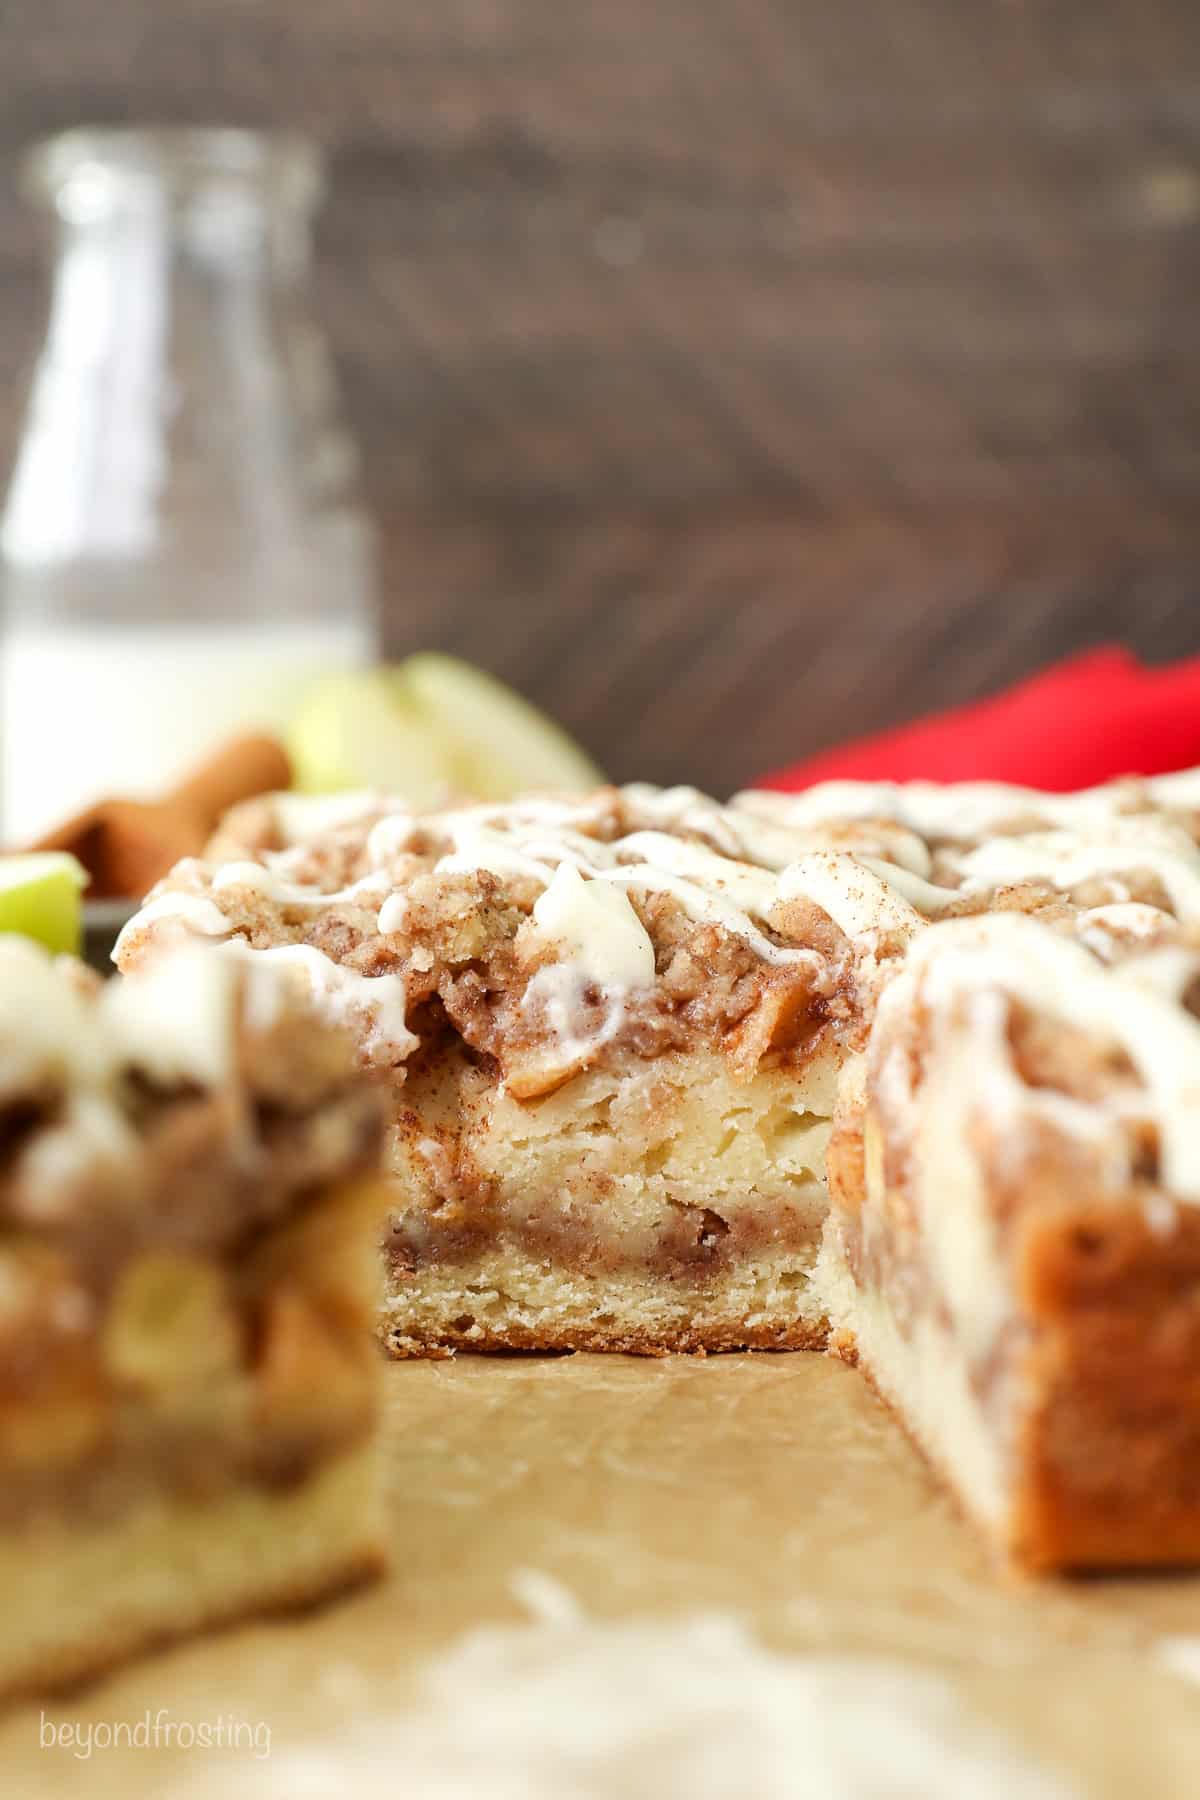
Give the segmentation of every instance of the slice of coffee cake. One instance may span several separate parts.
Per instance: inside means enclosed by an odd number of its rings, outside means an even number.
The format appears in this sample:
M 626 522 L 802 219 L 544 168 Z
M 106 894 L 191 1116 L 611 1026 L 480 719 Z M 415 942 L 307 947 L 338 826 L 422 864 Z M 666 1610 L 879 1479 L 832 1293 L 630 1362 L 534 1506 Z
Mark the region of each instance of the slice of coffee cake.
M 397 1200 L 390 1237 L 386 1338 L 398 1354 L 477 1348 L 685 1350 L 817 1344 L 826 1325 L 807 1283 L 825 1210 L 824 1152 L 839 1066 L 860 1041 L 874 991 L 923 918 L 900 894 L 839 846 L 852 841 L 885 860 L 897 835 L 890 827 L 813 835 L 758 821 L 685 790 L 631 789 L 576 802 L 536 801 L 414 818 L 375 802 L 319 804 L 315 827 L 293 800 L 261 803 L 227 824 L 216 861 L 181 866 L 126 933 L 119 956 L 131 968 L 176 936 L 199 931 L 236 941 L 243 956 L 304 967 L 329 1008 L 358 1022 L 364 1060 L 394 1070 Z
M 831 1211 L 816 1284 L 833 1324 L 833 1346 L 862 1365 L 973 1515 L 1006 1551 L 1033 1568 L 1173 1563 L 1200 1559 L 1200 1047 L 1200 1025 L 1180 999 L 1200 990 L 1200 939 L 1132 955 L 1113 970 L 1035 918 L 999 914 L 930 927 L 879 1004 L 868 1053 L 845 1078 L 829 1158 Z
M 22 939 L 0 937 L 0 1577 L 7 1603 L 0 1631 L 0 1693 L 58 1684 L 92 1673 L 150 1644 L 254 1611 L 308 1601 L 381 1567 L 383 1551 L 373 1466 L 378 1350 L 371 1330 L 378 1298 L 380 1099 L 356 1070 L 348 1043 L 312 1018 L 306 988 L 285 973 L 183 950 L 104 990 L 77 965 L 54 963 Z

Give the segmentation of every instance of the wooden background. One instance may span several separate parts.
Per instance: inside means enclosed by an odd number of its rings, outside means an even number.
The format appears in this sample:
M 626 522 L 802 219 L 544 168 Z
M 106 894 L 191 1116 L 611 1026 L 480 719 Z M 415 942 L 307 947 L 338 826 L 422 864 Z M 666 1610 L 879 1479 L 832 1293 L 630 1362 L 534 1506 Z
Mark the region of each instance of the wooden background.
M 320 234 L 320 297 L 386 540 L 389 647 L 434 643 L 474 656 L 556 711 L 616 774 L 692 779 L 723 790 L 777 761 L 926 707 L 984 692 L 1056 652 L 1116 634 L 1158 658 L 1200 647 L 1200 4 L 1189 0 L 547 0 L 5 0 L 0 9 L 0 436 L 8 448 L 42 304 L 34 234 L 11 181 L 16 149 L 30 136 L 88 118 L 290 123 L 312 130 L 335 151 L 333 193 Z

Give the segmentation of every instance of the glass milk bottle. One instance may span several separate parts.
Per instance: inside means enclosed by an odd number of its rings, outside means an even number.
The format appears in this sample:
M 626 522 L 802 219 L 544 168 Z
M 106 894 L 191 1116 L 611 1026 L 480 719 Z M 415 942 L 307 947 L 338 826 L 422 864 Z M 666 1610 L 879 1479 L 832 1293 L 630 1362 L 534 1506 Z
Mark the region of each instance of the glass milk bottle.
M 302 690 L 318 674 L 371 661 L 377 644 L 373 541 L 357 492 L 355 452 L 339 420 L 325 345 L 309 311 L 310 220 L 321 189 L 321 160 L 306 141 L 237 130 L 76 131 L 39 146 L 27 165 L 27 188 L 50 212 L 58 229 L 49 322 L 4 512 L 0 719 L 3 842 L 22 845 L 97 797 L 162 794 L 202 756 L 242 729 L 282 729 Z

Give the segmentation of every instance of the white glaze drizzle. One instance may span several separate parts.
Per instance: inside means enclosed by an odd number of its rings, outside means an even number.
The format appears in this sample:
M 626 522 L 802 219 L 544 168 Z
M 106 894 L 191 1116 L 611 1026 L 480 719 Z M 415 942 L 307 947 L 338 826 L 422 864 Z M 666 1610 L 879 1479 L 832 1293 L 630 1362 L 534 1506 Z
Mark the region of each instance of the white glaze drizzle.
M 272 965 L 276 952 L 253 952 L 243 945 L 166 947 L 128 975 L 116 977 L 94 995 L 81 988 L 70 971 L 24 938 L 0 936 L 0 1097 L 57 1092 L 61 1097 L 58 1117 L 33 1134 L 19 1156 L 24 1205 L 49 1219 L 67 1199 L 73 1183 L 104 1163 L 121 1168 L 137 1163 L 141 1140 L 127 1109 L 126 1082 L 130 1070 L 140 1071 L 165 1088 L 185 1084 L 216 1091 L 237 1082 L 239 1026 L 278 1012 L 287 978 Z M 233 962 L 240 953 L 250 964 L 249 974 L 241 975 Z M 243 1152 L 251 1158 L 257 1153 L 252 1133 L 247 1133 Z M 392 1030 L 395 1018 L 380 1015 L 381 1029 Z M 343 972 L 329 964 L 341 988 Z
M 1169 1001 L 1179 1003 L 1191 983 L 1200 972 L 1200 949 L 1168 944 L 1132 955 L 1114 968 L 1114 975 L 1123 981 L 1146 989 Z
M 611 842 L 588 833 L 612 813 L 613 797 L 602 793 L 582 800 L 541 799 L 460 809 L 416 820 L 406 811 L 382 817 L 369 830 L 366 847 L 367 875 L 338 893 L 286 879 L 268 864 L 240 860 L 215 871 L 211 890 L 219 896 L 245 887 L 280 905 L 313 908 L 378 900 L 377 925 L 384 936 L 402 931 L 408 906 L 403 892 L 386 893 L 388 865 L 411 846 L 415 834 L 450 844 L 433 869 L 437 875 L 485 871 L 503 879 L 520 878 L 547 889 L 564 865 L 614 887 L 669 894 L 695 923 L 714 925 L 749 944 L 761 959 L 773 965 L 817 965 L 813 950 L 774 941 L 763 928 L 780 899 L 798 889 L 786 886 L 787 870 L 815 854 L 819 836 L 764 823 L 686 787 L 659 791 L 640 784 L 623 792 L 627 813 L 695 833 L 696 841 L 647 826 Z M 855 935 L 869 928 L 855 895 L 869 889 L 877 896 L 889 929 L 910 927 L 908 911 L 889 889 L 920 893 L 928 905 L 942 903 L 940 894 L 911 869 L 876 860 L 867 871 L 863 861 L 843 852 L 836 863 L 822 866 L 821 888 L 829 905 L 856 919 Z M 133 933 L 159 920 L 176 920 L 181 928 L 228 938 L 234 928 L 213 900 L 179 890 L 152 898 L 126 929 L 117 947 L 123 951 Z M 288 819 L 293 828 L 310 816 L 319 835 L 334 820 L 354 822 L 382 803 L 377 796 L 350 796 L 343 807 L 309 813 L 302 807 Z M 924 848 L 916 839 L 900 843 L 909 863 L 921 861 Z M 840 904 L 831 897 L 839 877 L 846 886 Z
M 280 906 L 319 908 L 331 904 L 344 904 L 374 900 L 377 904 L 387 892 L 387 877 L 383 871 L 373 870 L 344 889 L 326 892 L 317 886 L 289 881 L 268 865 L 251 861 L 239 861 L 221 865 L 214 873 L 211 884 L 213 893 L 219 894 L 238 889 L 247 889 Z
M 1191 768 L 1149 778 L 1145 784 L 1155 805 L 1168 809 L 1189 810 L 1200 808 L 1200 768 Z
M 912 947 L 907 970 L 930 1006 L 948 1006 L 956 996 L 993 988 L 1008 994 L 1036 1014 L 1051 1016 L 1124 1049 L 1144 1083 L 1149 1108 L 1159 1124 L 1164 1178 L 1172 1192 L 1189 1200 L 1200 1200 L 1200 1134 L 1195 1127 L 1200 1108 L 1200 1024 L 1176 1005 L 1132 979 L 1122 980 L 1098 964 L 1083 948 L 1024 915 L 1003 913 L 931 925 Z M 901 1001 L 888 996 L 888 1008 Z
M 365 1049 L 370 1057 L 406 1058 L 420 1042 L 406 1025 L 407 999 L 404 977 L 398 972 L 371 977 L 333 960 L 312 945 L 288 945 L 257 949 L 236 938 L 220 948 L 225 954 L 245 959 L 257 968 L 296 968 L 306 975 L 312 998 L 321 1014 L 336 1024 L 366 1023 Z
M 723 805 L 695 788 L 681 786 L 660 790 L 649 784 L 632 783 L 620 791 L 631 817 L 645 820 L 647 829 L 699 837 L 727 857 L 753 863 L 768 869 L 781 869 L 795 858 L 800 833 Z
M 1190 811 L 1200 808 L 1200 767 L 1149 778 L 1127 777 L 1087 789 L 1061 794 L 998 782 L 937 783 L 924 781 L 826 781 L 794 794 L 752 789 L 735 795 L 731 807 L 765 820 L 800 828 L 855 819 L 892 819 L 925 837 L 972 840 L 1025 820 L 1066 829 L 1098 825 L 1117 818 L 1137 819 L 1145 805 L 1165 810 Z
M 126 923 L 117 937 L 112 954 L 113 961 L 117 963 L 131 940 L 149 926 L 166 922 L 171 929 L 168 935 L 177 942 L 189 937 L 226 938 L 233 932 L 233 925 L 214 901 L 206 896 L 179 889 L 171 889 L 153 896 Z
M 587 834 L 611 804 L 602 797 L 584 801 L 540 800 L 467 808 L 414 821 L 409 815 L 380 819 L 367 838 L 367 863 L 380 869 L 411 844 L 415 831 L 449 840 L 451 846 L 435 865 L 436 874 L 488 872 L 501 879 L 517 877 L 548 886 L 557 868 L 571 864 L 589 877 L 629 887 L 670 893 L 695 922 L 715 924 L 750 943 L 763 960 L 776 963 L 812 961 L 811 951 L 773 942 L 755 921 L 766 921 L 781 896 L 777 876 L 820 841 L 819 834 L 783 828 L 725 806 L 690 788 L 659 790 L 635 783 L 621 794 L 628 812 L 653 824 L 610 842 Z M 919 870 L 876 860 L 871 867 L 881 883 L 920 893 L 930 906 L 949 904 L 953 896 L 924 882 Z M 928 855 L 918 838 L 897 833 L 898 848 L 910 864 L 928 865 Z M 695 834 L 700 844 L 653 828 L 654 823 Z M 396 914 L 390 911 L 379 927 L 387 933 L 400 928 Z M 849 879 L 856 864 L 848 854 L 841 870 Z
M 1080 795 L 1045 795 L 991 783 L 939 789 L 935 784 L 834 783 L 798 796 L 748 794 L 727 808 L 691 788 L 658 790 L 637 783 L 620 794 L 627 819 L 648 824 L 614 840 L 590 834 L 613 817 L 613 793 L 463 808 L 418 819 L 400 811 L 380 817 L 367 835 L 367 875 L 336 893 L 283 879 L 281 871 L 255 863 L 229 864 L 212 879 L 218 895 L 244 885 L 284 905 L 377 904 L 378 928 L 385 936 L 403 931 L 409 902 L 402 888 L 389 893 L 388 867 L 419 839 L 447 847 L 433 868 L 437 876 L 482 871 L 539 885 L 534 924 L 542 928 L 557 904 L 563 908 L 556 941 L 573 978 L 604 988 L 617 1008 L 633 983 L 598 976 L 589 959 L 602 956 L 603 920 L 634 920 L 638 981 L 652 979 L 653 947 L 633 909 L 609 910 L 591 888 L 667 893 L 692 920 L 742 939 L 768 964 L 820 964 L 817 952 L 767 935 L 776 906 L 801 895 L 822 908 L 867 958 L 881 930 L 908 939 L 966 894 L 1036 875 L 1065 889 L 1094 876 L 1142 870 L 1159 875 L 1181 917 L 1200 917 L 1200 856 L 1185 835 L 1166 821 L 1117 811 L 1132 791 L 1121 784 Z M 400 977 L 361 977 L 309 946 L 287 946 L 255 955 L 286 957 L 307 967 L 312 988 L 334 1017 L 356 1010 L 372 1019 L 371 1043 L 410 1047 Z M 1062 822 L 1064 829 L 996 840 L 959 856 L 963 888 L 937 887 L 927 879 L 928 851 L 916 833 L 977 836 L 981 819 L 1013 822 L 1019 817 Z M 164 893 L 149 902 L 123 934 L 158 920 L 177 922 L 181 931 L 227 938 L 234 929 L 215 902 L 194 893 Z M 1150 934 L 1149 922 L 1117 907 L 1097 908 L 1092 938 L 1084 914 L 1077 933 L 1100 954 L 1111 954 L 1119 939 Z M 317 835 L 337 820 L 351 824 L 386 803 L 377 796 L 358 796 L 316 821 Z M 841 848 L 855 819 L 863 824 L 863 843 L 895 845 L 903 864 Z M 820 847 L 822 826 L 833 827 L 838 848 Z M 546 1014 L 563 1011 L 564 989 Z
M 501 877 L 514 876 L 530 878 L 545 885 L 551 878 L 552 866 L 521 850 L 510 836 L 485 824 L 468 821 L 452 830 L 455 847 L 453 851 L 440 859 L 435 868 L 437 874 L 486 872 Z
M 917 781 L 911 783 L 830 781 L 793 794 L 750 789 L 735 796 L 732 805 L 755 816 L 802 828 L 844 820 L 891 819 L 924 837 L 970 840 L 1024 819 L 1066 828 L 1086 822 L 1104 821 L 1129 808 L 1131 790 L 1126 782 L 1061 795 L 1002 783 L 976 782 L 945 784 Z
M 1160 821 L 1111 815 L 1126 790 L 1118 785 L 1081 795 L 1052 795 L 990 783 L 939 789 L 935 784 L 832 783 L 796 797 L 750 793 L 728 808 L 689 787 L 658 790 L 640 783 L 621 791 L 627 814 L 669 827 L 638 829 L 612 842 L 588 834 L 612 804 L 603 794 L 581 800 L 541 799 L 459 809 L 417 821 L 405 812 L 383 817 L 372 827 L 367 844 L 368 875 L 336 895 L 260 873 L 258 864 L 235 864 L 216 874 L 216 892 L 247 884 L 283 904 L 314 907 L 375 897 L 390 862 L 410 845 L 416 830 L 451 843 L 435 867 L 438 874 L 485 872 L 548 886 L 558 867 L 572 864 L 588 876 L 633 888 L 670 893 L 694 921 L 715 924 L 746 941 L 771 963 L 804 961 L 811 952 L 773 942 L 760 927 L 781 897 L 800 891 L 792 868 L 824 869 L 825 911 L 853 919 L 852 937 L 870 929 L 861 903 L 864 869 L 878 880 L 876 927 L 911 930 L 912 920 L 897 907 L 898 900 L 933 918 L 953 907 L 961 894 L 1037 876 L 1068 887 L 1093 876 L 1145 869 L 1163 879 L 1181 916 L 1200 916 L 1200 858 L 1181 833 Z M 955 831 L 981 819 L 1020 815 L 1093 820 L 1083 834 L 1045 832 L 996 840 L 961 856 L 962 889 L 939 887 L 925 878 L 929 855 L 911 827 Z M 854 851 L 835 864 L 818 865 L 819 826 L 871 820 L 877 813 L 895 825 L 902 864 Z M 402 930 L 406 903 L 398 894 L 381 897 L 378 928 L 387 935 Z M 380 799 L 360 795 L 345 816 L 360 816 Z M 671 835 L 671 829 L 691 833 L 703 842 Z
M 404 810 L 383 816 L 371 829 L 366 840 L 366 859 L 369 870 L 384 870 L 409 847 L 415 828 L 415 821 L 412 815 Z
M 101 1090 L 122 1070 L 136 1066 L 166 1084 L 186 1079 L 207 1087 L 220 1085 L 233 1074 L 236 1010 L 236 977 L 220 955 L 195 945 L 167 948 L 133 973 L 108 982 L 94 999 L 86 994 L 39 947 L 16 937 L 0 937 L 0 1090 L 28 1081 L 41 1069 L 85 1090 Z
M 649 864 L 634 864 L 601 871 L 605 879 L 643 889 L 670 894 L 694 922 L 714 925 L 747 943 L 763 961 L 778 966 L 805 964 L 816 966 L 822 960 L 810 949 L 776 944 L 754 925 L 747 912 L 735 902 L 695 880 Z
M 1143 902 L 1123 901 L 1089 908 L 1079 915 L 1076 927 L 1077 938 L 1104 961 L 1111 961 L 1115 956 L 1145 944 L 1170 925 L 1170 920 L 1160 909 Z
M 1120 878 L 1142 871 L 1158 876 L 1179 919 L 1200 918 L 1200 851 L 1176 822 L 1153 813 L 1128 811 L 1133 790 L 1127 782 L 1062 796 L 987 782 L 954 785 L 830 782 L 793 796 L 753 791 L 737 797 L 733 807 L 798 830 L 881 815 L 932 838 L 988 840 L 951 858 L 962 879 L 959 889 L 940 888 L 866 855 L 863 860 L 930 918 L 952 907 L 957 893 L 972 895 L 1028 880 L 1044 880 L 1064 891 L 1095 878 L 1111 877 L 1120 895 Z M 1181 805 L 1190 793 L 1200 805 L 1200 774 L 1191 772 L 1145 784 L 1148 796 Z M 989 831 L 1024 820 L 1034 821 L 1040 829 L 988 837 Z
M 688 786 L 659 790 L 647 784 L 634 783 L 619 790 L 628 812 L 655 828 L 700 837 L 727 856 L 779 872 L 808 850 L 834 847 L 865 857 L 886 850 L 889 860 L 921 877 L 929 874 L 931 858 L 921 836 L 893 820 L 872 820 L 868 826 L 849 818 L 797 827 L 735 804 L 725 805 Z M 837 845 L 830 846 L 828 824 L 837 824 Z
M 523 1061 L 517 1071 L 510 1071 L 507 1084 L 526 1094 L 549 1090 L 566 1076 L 587 1065 L 617 1035 L 625 1018 L 625 989 L 610 987 L 602 988 L 599 1023 L 582 1032 L 578 1026 L 585 1007 L 587 979 L 578 966 L 569 961 L 551 963 L 535 971 L 521 1000 L 521 1012 L 540 1019 L 549 1027 L 553 1048 L 537 1050 Z
M 328 795 L 309 795 L 282 791 L 271 797 L 277 826 L 288 843 L 311 841 L 313 837 L 353 826 L 377 811 L 394 809 L 400 805 L 399 801 L 372 791 L 355 791 Z
M 913 908 L 926 917 L 935 917 L 953 906 L 959 898 L 958 890 L 944 888 L 929 881 L 919 874 L 904 868 L 863 855 L 859 860 L 881 880 L 906 900 Z
M 237 1002 L 237 974 L 227 961 L 197 947 L 150 959 L 137 974 L 108 983 L 96 1009 L 101 1029 L 110 1034 L 114 1055 L 123 1063 L 143 1069 L 165 1084 L 187 1079 L 212 1088 L 232 1078 Z
M 403 931 L 407 921 L 409 908 L 408 895 L 402 890 L 398 890 L 387 897 L 380 909 L 377 921 L 377 928 L 381 935 L 392 935 Z
M 0 1097 L 23 1092 L 45 1075 L 68 1081 L 98 1081 L 107 1076 L 110 1060 L 95 1026 L 92 1004 L 60 973 L 44 950 L 21 936 L 0 936 Z
M 778 896 L 783 902 L 799 896 L 822 908 L 849 939 L 860 940 L 880 931 L 896 933 L 906 940 L 925 926 L 921 914 L 906 901 L 880 873 L 888 865 L 871 865 L 848 854 L 829 851 L 813 851 L 795 861 L 780 874 Z
M 1138 821 L 1114 821 L 1101 833 L 1052 832 L 991 839 L 962 857 L 963 892 L 979 892 L 1022 881 L 1044 879 L 1063 892 L 1093 879 L 1147 872 L 1157 876 L 1168 895 L 1177 917 L 1184 920 L 1200 917 L 1200 853 L 1181 832 L 1158 820 Z
M 655 978 L 655 954 L 652 941 L 625 894 L 608 883 L 586 880 L 572 864 L 562 863 L 535 904 L 532 917 L 538 935 L 572 961 L 585 981 L 606 990 L 624 992 L 652 986 Z
M 816 962 L 813 951 L 774 943 L 750 916 L 766 917 L 778 898 L 778 882 L 771 872 L 722 856 L 704 846 L 654 831 L 640 831 L 609 843 L 576 833 L 564 824 L 552 832 L 542 819 L 507 815 L 508 830 L 480 820 L 479 809 L 460 815 L 443 815 L 437 826 L 451 838 L 454 848 L 436 864 L 435 874 L 484 870 L 499 875 L 517 875 L 549 885 L 556 866 L 571 863 L 592 878 L 647 891 L 669 892 L 694 922 L 712 924 L 748 942 L 763 960 L 777 964 Z M 490 819 L 498 817 L 498 809 L 488 809 Z

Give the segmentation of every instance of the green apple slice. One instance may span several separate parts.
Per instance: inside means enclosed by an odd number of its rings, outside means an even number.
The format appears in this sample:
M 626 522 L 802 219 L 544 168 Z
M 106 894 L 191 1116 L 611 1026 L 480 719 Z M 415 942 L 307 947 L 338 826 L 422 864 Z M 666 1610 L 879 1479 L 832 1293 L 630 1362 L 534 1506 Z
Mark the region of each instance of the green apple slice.
M 484 800 L 506 800 L 526 790 L 581 791 L 597 786 L 603 779 L 598 769 L 565 731 L 502 682 L 458 658 L 431 652 L 412 656 L 396 670 L 396 680 L 449 748 L 456 786 Z
M 595 786 L 602 778 L 593 764 L 561 729 L 499 681 L 454 658 L 428 652 L 389 668 L 332 676 L 317 684 L 293 720 L 286 739 L 297 789 L 313 794 L 367 787 L 399 795 L 415 806 L 431 806 L 456 795 L 500 802 L 526 790 L 577 791 Z
M 35 940 L 54 953 L 77 952 L 81 942 L 82 892 L 88 881 L 87 873 L 75 857 L 62 851 L 0 856 L 0 933 L 22 935 Z
M 444 797 L 450 781 L 442 743 L 412 709 L 399 702 L 391 672 L 382 670 L 332 676 L 316 685 L 291 722 L 286 739 L 295 786 L 303 792 L 318 794 L 365 788 L 399 794 L 415 806 L 433 805 Z

